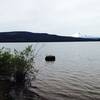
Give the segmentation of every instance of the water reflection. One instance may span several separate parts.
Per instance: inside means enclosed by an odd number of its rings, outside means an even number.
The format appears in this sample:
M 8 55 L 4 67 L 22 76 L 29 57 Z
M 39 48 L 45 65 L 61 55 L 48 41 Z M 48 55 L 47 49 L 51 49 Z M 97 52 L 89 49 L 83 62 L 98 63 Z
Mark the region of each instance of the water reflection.
M 12 84 L 8 81 L 10 80 L 0 80 L 0 100 L 13 100 L 11 96 L 9 95 L 10 91 L 11 87 L 10 89 L 11 85 Z
M 28 86 L 24 83 L 26 82 L 12 82 L 11 80 L 2 78 L 0 81 L 0 100 L 45 100 L 45 99 L 41 97 L 37 94 L 31 91 L 30 88 L 32 86 Z

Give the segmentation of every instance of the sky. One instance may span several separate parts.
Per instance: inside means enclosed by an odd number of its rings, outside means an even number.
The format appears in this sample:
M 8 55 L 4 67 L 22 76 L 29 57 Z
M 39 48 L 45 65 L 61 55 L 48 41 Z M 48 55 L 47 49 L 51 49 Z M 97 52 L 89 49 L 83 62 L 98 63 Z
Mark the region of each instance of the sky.
M 100 33 L 100 0 L 0 0 L 0 32 L 7 31 L 24 31 L 37 32 L 42 33 L 42 32 L 46 33 L 62 35 L 67 35 L 79 33 L 84 34 L 95 34 L 99 35 Z

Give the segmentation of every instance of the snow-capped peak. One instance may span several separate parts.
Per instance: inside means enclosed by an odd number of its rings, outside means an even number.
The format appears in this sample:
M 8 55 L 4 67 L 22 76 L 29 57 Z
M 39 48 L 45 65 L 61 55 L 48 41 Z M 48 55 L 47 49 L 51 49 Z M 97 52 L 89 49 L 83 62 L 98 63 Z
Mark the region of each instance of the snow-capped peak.
M 100 38 L 100 34 L 84 34 L 80 33 L 76 33 L 71 35 L 72 37 L 76 37 L 79 38 L 77 37 L 84 38 Z

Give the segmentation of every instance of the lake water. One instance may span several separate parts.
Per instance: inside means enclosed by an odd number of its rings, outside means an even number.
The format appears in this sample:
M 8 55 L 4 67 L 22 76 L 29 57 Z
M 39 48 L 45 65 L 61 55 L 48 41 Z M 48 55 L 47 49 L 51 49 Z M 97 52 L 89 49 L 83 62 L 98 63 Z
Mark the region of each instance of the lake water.
M 37 94 L 41 97 L 47 100 L 100 100 L 100 42 L 63 42 L 61 43 L 38 43 L 36 46 L 36 43 L 0 43 L 1 48 L 2 46 L 13 49 L 14 48 L 21 50 L 22 49 L 26 46 L 30 44 L 32 44 L 34 49 L 35 48 L 36 48 L 35 52 L 37 52 L 37 55 L 35 59 L 35 64 L 36 66 L 39 71 L 38 73 L 35 81 L 32 81 L 32 85 L 29 90 Z M 45 56 L 47 55 L 53 55 L 56 57 L 56 61 L 54 62 L 46 62 L 45 60 Z M 36 99 L 39 100 L 41 99 Z

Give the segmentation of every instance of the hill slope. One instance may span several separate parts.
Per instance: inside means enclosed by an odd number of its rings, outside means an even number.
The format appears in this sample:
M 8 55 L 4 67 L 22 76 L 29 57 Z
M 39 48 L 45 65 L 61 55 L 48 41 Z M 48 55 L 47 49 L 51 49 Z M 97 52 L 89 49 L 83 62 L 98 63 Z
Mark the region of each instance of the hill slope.
M 68 36 L 62 36 L 52 35 L 45 33 L 36 33 L 28 32 L 24 31 L 26 32 L 22 31 L 15 31 L 13 32 L 1 32 L 0 35 L 0 42 L 68 42 L 83 41 L 100 41 L 100 38 L 92 38 L 94 39 L 90 38 L 79 38 Z

